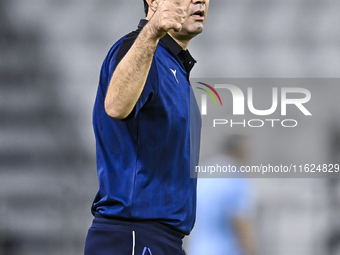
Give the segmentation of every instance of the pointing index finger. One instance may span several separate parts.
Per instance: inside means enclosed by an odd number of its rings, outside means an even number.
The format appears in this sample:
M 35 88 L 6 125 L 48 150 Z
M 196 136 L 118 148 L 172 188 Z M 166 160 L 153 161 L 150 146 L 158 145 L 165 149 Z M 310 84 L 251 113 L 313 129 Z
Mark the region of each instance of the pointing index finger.
M 163 0 L 165 1 L 169 1 L 176 5 L 181 7 L 185 7 L 186 12 L 189 8 L 190 4 L 192 0 Z
M 187 11 L 189 8 L 190 4 L 192 0 L 182 0 L 184 8 L 185 7 L 187 8 L 185 10 Z

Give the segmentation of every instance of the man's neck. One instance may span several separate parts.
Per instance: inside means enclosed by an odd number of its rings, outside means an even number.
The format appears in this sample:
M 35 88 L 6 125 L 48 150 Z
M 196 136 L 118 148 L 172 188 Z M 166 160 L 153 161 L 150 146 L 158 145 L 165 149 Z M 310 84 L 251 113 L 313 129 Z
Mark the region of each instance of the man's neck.
M 176 38 L 176 37 L 171 34 L 171 32 L 168 32 L 169 35 L 175 40 L 177 44 L 181 46 L 183 50 L 187 50 L 190 40 L 191 39 L 185 40 L 180 40 Z

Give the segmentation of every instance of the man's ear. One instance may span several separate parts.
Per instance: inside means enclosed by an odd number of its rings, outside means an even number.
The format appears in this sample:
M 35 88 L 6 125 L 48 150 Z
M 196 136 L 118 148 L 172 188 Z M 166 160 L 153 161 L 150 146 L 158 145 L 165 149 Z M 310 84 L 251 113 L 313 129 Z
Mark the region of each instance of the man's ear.
M 150 9 L 154 12 L 156 12 L 156 11 L 158 7 L 158 5 L 157 0 L 146 0 L 148 4 Z

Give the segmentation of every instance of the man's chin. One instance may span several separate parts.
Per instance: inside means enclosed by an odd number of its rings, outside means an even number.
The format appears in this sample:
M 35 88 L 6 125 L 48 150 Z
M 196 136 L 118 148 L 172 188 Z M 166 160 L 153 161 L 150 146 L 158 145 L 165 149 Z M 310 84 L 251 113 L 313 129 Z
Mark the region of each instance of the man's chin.
M 180 33 L 184 34 L 182 35 L 186 34 L 191 37 L 194 37 L 199 34 L 203 32 L 204 28 L 204 26 L 201 22 L 200 24 L 195 24 L 189 27 L 185 28 L 184 27 Z
M 187 30 L 189 34 L 199 34 L 203 32 L 204 28 L 204 23 L 202 22 L 195 22 L 195 23 L 188 27 Z

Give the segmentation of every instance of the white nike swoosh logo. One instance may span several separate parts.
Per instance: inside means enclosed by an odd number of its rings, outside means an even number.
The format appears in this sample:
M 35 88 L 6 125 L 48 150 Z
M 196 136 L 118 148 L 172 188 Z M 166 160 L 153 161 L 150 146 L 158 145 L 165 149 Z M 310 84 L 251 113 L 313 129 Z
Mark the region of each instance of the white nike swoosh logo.
M 176 69 L 174 70 L 173 71 L 170 67 L 171 72 L 173 73 L 178 84 L 179 84 L 179 82 L 176 75 L 177 71 Z

